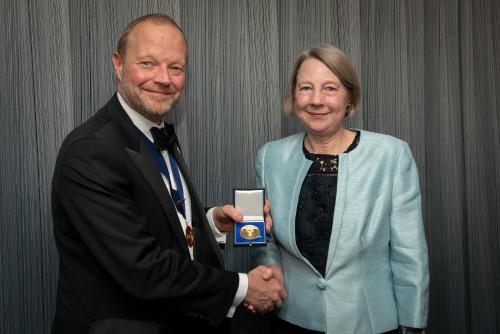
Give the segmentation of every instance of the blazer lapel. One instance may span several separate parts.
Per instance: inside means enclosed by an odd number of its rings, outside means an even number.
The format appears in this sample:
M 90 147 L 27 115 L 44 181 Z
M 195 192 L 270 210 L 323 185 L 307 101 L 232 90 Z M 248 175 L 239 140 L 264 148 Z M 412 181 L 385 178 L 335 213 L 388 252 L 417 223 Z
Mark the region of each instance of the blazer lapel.
M 289 220 L 289 238 L 292 249 L 297 257 L 301 258 L 303 262 L 308 264 L 310 268 L 317 272 L 313 265 L 300 253 L 296 241 L 296 232 L 295 227 L 296 211 L 303 182 L 309 169 L 313 161 L 306 159 L 302 151 L 302 147 L 304 136 L 298 136 L 299 141 L 293 144 L 289 153 L 289 159 L 286 165 L 293 166 L 298 166 L 297 169 L 292 171 L 297 177 L 293 186 Z M 325 275 L 326 276 L 331 268 L 337 247 L 342 226 L 345 201 L 345 192 L 348 176 L 348 161 L 349 154 L 341 154 L 339 163 L 340 167 L 338 177 L 336 200 L 335 209 L 332 225 L 332 229 L 328 253 Z
M 300 166 L 295 182 L 292 201 L 292 208 L 294 208 L 290 210 L 290 224 L 288 224 L 289 228 L 289 236 L 293 249 L 298 257 L 301 257 L 305 262 L 310 263 L 300 252 L 297 245 L 296 236 L 296 220 L 297 208 L 301 189 L 306 175 L 312 163 L 308 160 L 304 158 L 305 161 L 302 161 L 299 166 Z
M 289 216 L 288 220 L 289 224 L 285 225 L 288 227 L 288 236 L 291 248 L 296 256 L 300 258 L 312 268 L 315 269 L 301 253 L 298 248 L 296 240 L 296 234 L 295 223 L 298 203 L 303 182 L 309 169 L 313 162 L 307 159 L 306 159 L 303 153 L 302 148 L 305 132 L 302 136 L 298 136 L 296 141 L 293 142 L 288 148 L 288 152 L 283 152 L 283 154 L 287 154 L 288 158 L 286 162 L 286 166 L 291 169 L 287 169 L 287 175 L 295 175 L 296 177 L 291 189 L 290 190 L 292 197 L 290 205 Z
M 331 269 L 338 244 L 339 238 L 341 231 L 345 206 L 347 183 L 349 176 L 349 153 L 339 155 L 339 167 L 337 179 L 337 191 L 336 198 L 333 221 L 326 266 L 325 275 L 326 277 Z

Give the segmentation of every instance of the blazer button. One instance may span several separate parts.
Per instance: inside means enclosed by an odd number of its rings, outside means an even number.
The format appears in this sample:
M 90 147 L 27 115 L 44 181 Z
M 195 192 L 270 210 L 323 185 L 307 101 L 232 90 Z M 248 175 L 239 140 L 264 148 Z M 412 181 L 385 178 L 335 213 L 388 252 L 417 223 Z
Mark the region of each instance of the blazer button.
M 317 283 L 317 287 L 321 290 L 325 290 L 326 288 L 326 281 L 322 278 L 320 278 Z

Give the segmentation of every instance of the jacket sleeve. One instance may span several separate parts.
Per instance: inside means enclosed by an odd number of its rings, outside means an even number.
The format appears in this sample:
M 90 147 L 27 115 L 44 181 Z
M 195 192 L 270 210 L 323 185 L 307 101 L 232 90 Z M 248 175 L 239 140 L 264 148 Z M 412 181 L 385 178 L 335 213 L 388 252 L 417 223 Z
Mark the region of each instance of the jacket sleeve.
M 399 321 L 400 325 L 418 328 L 424 328 L 427 323 L 429 275 L 428 264 L 428 254 L 422 218 L 420 189 L 417 169 L 410 150 L 407 144 L 403 142 L 395 168 L 395 176 L 393 185 L 392 206 L 390 221 L 391 241 L 390 240 L 391 264 Z
M 72 226 L 76 233 L 71 237 L 80 239 L 85 246 L 81 248 L 82 254 L 78 254 L 73 250 L 71 256 L 91 256 L 111 276 L 113 280 L 131 296 L 142 300 L 151 301 L 186 314 L 200 314 L 216 323 L 222 321 L 231 305 L 238 286 L 238 273 L 229 272 L 195 262 L 179 250 L 160 247 L 157 240 L 148 227 L 147 219 L 133 192 L 130 177 L 138 170 L 130 170 L 131 165 L 122 163 L 126 153 L 121 148 L 122 155 L 116 152 L 117 148 L 96 138 L 85 138 L 77 141 L 66 149 L 56 168 L 53 185 L 53 210 Z M 60 231 L 68 227 L 56 222 L 55 230 Z M 69 242 L 66 234 L 64 240 L 59 242 Z
M 267 237 L 267 243 L 266 247 L 257 247 L 253 249 L 252 255 L 254 263 L 258 265 L 277 264 L 281 266 L 281 253 L 278 245 L 274 239 L 271 228 L 271 233 Z M 256 179 L 257 187 L 266 189 L 266 196 L 269 197 L 270 196 L 269 192 L 273 190 L 268 188 L 266 182 L 265 168 L 266 163 L 265 158 L 268 145 L 264 145 L 257 153 L 256 160 Z M 271 201 L 271 218 L 272 216 L 272 208 L 273 204 Z

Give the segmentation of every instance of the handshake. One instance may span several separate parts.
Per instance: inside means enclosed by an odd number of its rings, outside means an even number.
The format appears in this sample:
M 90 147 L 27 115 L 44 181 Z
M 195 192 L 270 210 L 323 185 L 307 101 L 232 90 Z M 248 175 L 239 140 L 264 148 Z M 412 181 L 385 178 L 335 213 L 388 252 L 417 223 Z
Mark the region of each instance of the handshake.
M 253 313 L 266 313 L 281 307 L 282 303 L 287 299 L 287 293 L 284 287 L 283 273 L 281 267 L 273 264 L 274 265 L 262 266 L 263 265 L 257 267 L 248 273 L 248 288 L 246 296 L 243 303 L 247 310 Z

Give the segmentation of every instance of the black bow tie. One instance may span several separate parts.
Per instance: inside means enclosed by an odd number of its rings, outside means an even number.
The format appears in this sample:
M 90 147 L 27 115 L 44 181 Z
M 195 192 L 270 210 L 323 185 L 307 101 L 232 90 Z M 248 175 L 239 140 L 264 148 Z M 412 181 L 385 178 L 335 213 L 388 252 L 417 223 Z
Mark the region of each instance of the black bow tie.
M 167 150 L 171 151 L 176 149 L 179 146 L 177 137 L 175 133 L 174 126 L 171 124 L 165 123 L 164 128 L 151 127 L 150 131 L 154 139 L 156 145 L 160 151 Z

